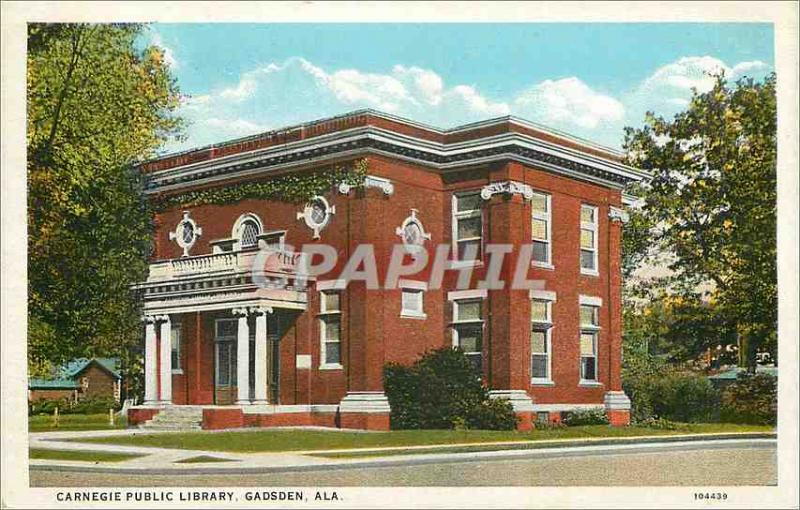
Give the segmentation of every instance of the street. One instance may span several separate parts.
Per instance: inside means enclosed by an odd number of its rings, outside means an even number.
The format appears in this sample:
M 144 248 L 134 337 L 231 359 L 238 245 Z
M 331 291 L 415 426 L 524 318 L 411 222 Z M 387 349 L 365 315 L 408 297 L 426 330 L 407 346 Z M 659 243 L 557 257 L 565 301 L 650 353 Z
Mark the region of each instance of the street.
M 777 464 L 775 443 L 761 445 L 746 445 L 709 449 L 681 449 L 653 452 L 591 454 L 541 459 L 532 458 L 483 461 L 471 461 L 401 466 L 340 469 L 327 468 L 297 472 L 217 475 L 143 475 L 72 472 L 30 471 L 32 487 L 126 486 L 135 487 L 168 486 L 194 487 L 209 486 L 260 486 L 264 487 L 279 486 L 672 486 L 771 485 L 777 484 Z

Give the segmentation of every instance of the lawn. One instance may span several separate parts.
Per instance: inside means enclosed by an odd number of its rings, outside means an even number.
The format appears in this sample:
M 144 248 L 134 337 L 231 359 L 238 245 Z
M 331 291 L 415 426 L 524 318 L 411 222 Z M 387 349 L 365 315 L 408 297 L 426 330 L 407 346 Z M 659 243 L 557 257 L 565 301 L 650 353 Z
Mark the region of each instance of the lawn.
M 773 427 L 727 424 L 688 424 L 681 430 L 661 430 L 639 427 L 613 427 L 602 425 L 535 430 L 530 432 L 500 431 L 406 430 L 381 433 L 307 430 L 274 430 L 264 429 L 223 432 L 208 432 L 202 431 L 159 434 L 135 434 L 131 436 L 84 438 L 72 441 L 108 444 L 248 453 L 253 452 L 299 451 L 437 445 L 467 443 L 472 444 L 494 442 L 527 441 L 539 441 L 557 439 L 569 439 L 665 435 L 697 433 L 750 432 L 773 432 Z
M 89 415 L 79 414 L 63 414 L 59 416 L 59 426 L 54 428 L 53 421 L 53 417 L 48 415 L 36 415 L 27 417 L 29 422 L 28 427 L 30 432 L 61 431 L 96 430 L 107 430 L 125 428 L 125 420 L 121 419 L 117 419 L 114 426 L 109 425 L 109 421 L 108 414 L 93 414 Z
M 61 460 L 76 461 L 103 462 L 118 462 L 132 459 L 142 456 L 137 454 L 115 453 L 108 452 L 86 451 L 57 450 L 45 449 L 29 449 L 29 459 Z

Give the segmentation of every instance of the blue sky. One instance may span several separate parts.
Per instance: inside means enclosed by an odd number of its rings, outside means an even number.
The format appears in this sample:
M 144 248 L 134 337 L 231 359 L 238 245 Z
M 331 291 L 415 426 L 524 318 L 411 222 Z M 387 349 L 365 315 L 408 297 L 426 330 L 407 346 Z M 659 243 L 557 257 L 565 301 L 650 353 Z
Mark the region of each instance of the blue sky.
M 705 91 L 712 81 L 703 73 L 724 70 L 729 77 L 751 76 L 758 79 L 774 69 L 773 32 L 771 23 L 684 23 L 412 24 L 154 24 L 146 31 L 145 41 L 162 47 L 184 95 L 180 113 L 190 121 L 186 142 L 169 144 L 167 151 L 187 149 L 362 108 L 374 108 L 441 127 L 512 114 L 613 147 L 620 147 L 624 125 L 640 125 L 646 110 L 669 116 L 685 107 L 693 86 Z

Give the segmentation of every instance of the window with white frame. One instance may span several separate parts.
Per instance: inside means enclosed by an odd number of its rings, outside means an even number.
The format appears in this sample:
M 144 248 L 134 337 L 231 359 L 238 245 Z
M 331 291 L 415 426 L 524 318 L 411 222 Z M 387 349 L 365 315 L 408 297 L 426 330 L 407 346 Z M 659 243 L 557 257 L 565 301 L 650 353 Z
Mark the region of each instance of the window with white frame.
M 415 288 L 402 288 L 401 293 L 401 316 L 408 317 L 425 317 L 423 295 L 423 289 Z
M 471 261 L 480 260 L 481 256 L 483 224 L 482 211 L 483 200 L 478 192 L 472 192 L 453 195 L 453 224 L 456 261 Z
M 580 339 L 580 374 L 582 382 L 597 382 L 597 349 L 599 330 L 599 307 L 591 305 L 580 304 L 580 322 L 581 326 Z
M 258 242 L 258 236 L 260 233 L 260 229 L 257 223 L 253 219 L 248 219 L 243 222 L 241 226 L 240 245 L 243 248 L 248 248 L 256 246 Z
M 181 341 L 182 343 L 181 334 L 181 327 L 180 323 L 173 323 L 171 327 L 171 367 L 173 372 L 181 373 L 182 369 L 182 362 Z
M 580 237 L 580 255 L 581 271 L 585 273 L 594 274 L 598 272 L 597 263 L 598 254 L 598 208 L 593 206 L 582 204 L 581 209 L 580 218 L 581 222 Z
M 482 375 L 482 354 L 483 332 L 482 300 L 478 299 L 453 300 L 453 312 L 454 316 L 453 327 L 454 334 L 453 343 L 454 347 L 461 348 L 472 363 L 477 373 Z
M 341 309 L 340 302 L 341 298 L 339 291 L 331 290 L 320 292 L 320 327 L 321 345 L 320 364 L 321 368 L 341 368 Z
M 551 338 L 552 324 L 552 313 L 551 309 L 552 305 L 551 301 L 540 299 L 531 299 L 531 378 L 534 383 L 551 382 L 552 348 Z
M 531 200 L 532 208 L 532 235 L 533 251 L 532 260 L 535 265 L 550 267 L 552 263 L 551 260 L 551 196 L 547 194 L 535 192 Z

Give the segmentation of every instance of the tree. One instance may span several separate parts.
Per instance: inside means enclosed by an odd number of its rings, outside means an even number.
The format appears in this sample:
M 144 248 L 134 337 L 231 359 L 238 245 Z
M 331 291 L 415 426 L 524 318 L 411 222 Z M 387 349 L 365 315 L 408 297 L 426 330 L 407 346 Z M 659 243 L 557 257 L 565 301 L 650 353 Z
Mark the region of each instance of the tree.
M 33 24 L 28 29 L 27 96 L 29 336 L 29 365 L 38 367 L 45 361 L 56 363 L 77 356 L 132 355 L 130 347 L 138 345 L 140 335 L 139 312 L 129 285 L 145 277 L 152 230 L 152 215 L 142 192 L 142 180 L 134 165 L 153 155 L 166 139 L 179 133 L 181 121 L 173 114 L 179 103 L 179 92 L 159 49 L 152 46 L 136 49 L 144 26 L 127 24 Z
M 754 370 L 756 349 L 774 344 L 777 320 L 776 243 L 776 113 L 775 74 L 760 82 L 744 78 L 731 85 L 719 75 L 712 90 L 702 94 L 695 91 L 688 109 L 669 120 L 649 114 L 642 129 L 626 128 L 624 147 L 628 163 L 651 172 L 653 179 L 641 190 L 642 206 L 633 212 L 633 228 L 625 232 L 634 239 L 627 241 L 625 259 L 633 265 L 649 256 L 646 251 L 650 245 L 671 254 L 671 291 L 678 294 L 696 294 L 698 287 L 707 286 L 710 290 L 706 293 L 734 324 L 744 361 Z

